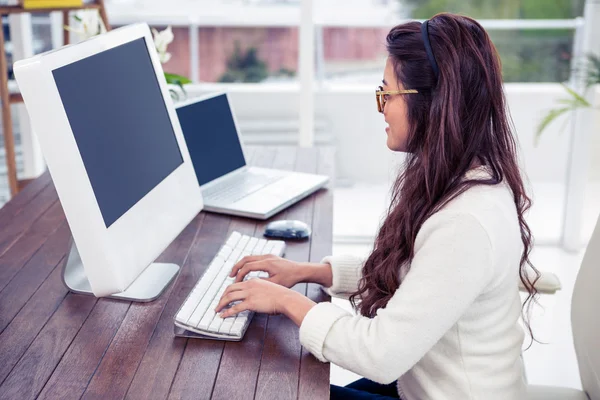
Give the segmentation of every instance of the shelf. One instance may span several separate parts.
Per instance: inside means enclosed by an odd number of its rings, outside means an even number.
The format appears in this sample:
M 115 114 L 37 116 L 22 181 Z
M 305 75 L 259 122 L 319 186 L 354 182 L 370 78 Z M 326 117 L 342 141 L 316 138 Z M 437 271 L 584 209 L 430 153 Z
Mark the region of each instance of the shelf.
M 0 7 L 0 15 L 14 14 L 25 13 L 46 13 L 56 11 L 73 11 L 87 9 L 99 9 L 101 8 L 99 4 L 85 4 L 79 7 L 57 7 L 34 9 L 26 9 L 21 6 Z

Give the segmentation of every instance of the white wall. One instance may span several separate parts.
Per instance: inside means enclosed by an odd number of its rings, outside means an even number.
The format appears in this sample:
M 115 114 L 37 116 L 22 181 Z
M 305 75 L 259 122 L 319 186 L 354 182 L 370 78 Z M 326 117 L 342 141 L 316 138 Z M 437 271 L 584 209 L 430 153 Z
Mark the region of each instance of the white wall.
M 373 88 L 365 86 L 332 85 L 315 89 L 315 107 L 318 142 L 332 141 L 337 149 L 337 176 L 360 182 L 385 182 L 395 175 L 397 163 L 402 157 L 387 150 L 383 118 L 376 110 Z M 505 89 L 508 103 L 520 145 L 524 164 L 530 181 L 564 183 L 567 158 L 569 127 L 560 119 L 546 130 L 538 146 L 534 147 L 534 134 L 537 125 L 547 110 L 557 106 L 556 100 L 565 97 L 563 88 L 557 84 L 506 84 Z M 299 98 L 297 85 L 235 85 L 203 84 L 188 89 L 191 96 L 224 89 L 229 92 L 244 135 L 249 141 L 256 142 L 260 136 L 260 131 L 286 131 L 285 135 L 279 135 L 281 142 L 294 143 L 297 134 L 298 106 Z M 600 180 L 600 158 L 592 156 L 593 177 Z M 593 154 L 600 154 L 600 138 L 596 135 L 590 148 Z M 560 132 L 564 125 L 565 131 Z

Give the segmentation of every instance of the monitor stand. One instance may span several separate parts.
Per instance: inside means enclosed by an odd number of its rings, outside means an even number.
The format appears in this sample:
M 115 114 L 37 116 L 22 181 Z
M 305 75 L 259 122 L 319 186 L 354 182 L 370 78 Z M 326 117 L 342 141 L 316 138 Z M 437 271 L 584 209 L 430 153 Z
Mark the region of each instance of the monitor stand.
M 122 300 L 140 302 L 149 302 L 154 300 L 159 297 L 172 281 L 179 271 L 179 266 L 175 264 L 159 263 L 153 263 L 147 267 L 129 287 L 123 292 L 105 297 Z M 73 240 L 71 240 L 69 253 L 67 259 L 63 264 L 63 272 L 62 277 L 64 283 L 70 291 L 80 294 L 93 295 L 90 284 L 87 278 L 80 256 Z

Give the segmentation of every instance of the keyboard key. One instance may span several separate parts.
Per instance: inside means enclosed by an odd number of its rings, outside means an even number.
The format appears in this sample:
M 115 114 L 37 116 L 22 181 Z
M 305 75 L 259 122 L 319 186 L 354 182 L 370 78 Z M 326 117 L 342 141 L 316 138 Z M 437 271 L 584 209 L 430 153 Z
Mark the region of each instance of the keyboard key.
M 189 326 L 197 326 L 206 315 L 205 316 L 205 311 L 202 307 L 198 306 L 190 318 L 188 322 Z
M 235 248 L 238 242 L 242 237 L 242 236 L 239 232 L 233 231 L 235 232 L 232 232 L 226 244 L 228 246 L 231 248 Z
M 228 286 L 234 283 L 235 281 L 235 277 L 228 277 L 225 281 L 225 283 L 224 284 Z
M 206 312 L 199 324 L 197 325 L 198 329 L 206 331 L 208 331 L 211 324 L 216 314 L 213 309 Z
M 224 319 L 222 324 L 219 329 L 219 333 L 225 334 L 229 334 L 232 327 L 236 318 L 235 316 L 231 316 L 233 317 L 228 317 Z
M 249 241 L 244 250 L 248 253 L 251 254 L 252 254 L 252 252 L 258 242 L 258 239 L 254 237 L 251 237 Z
M 183 307 L 181 308 L 176 317 L 176 320 L 181 323 L 187 323 L 187 322 L 191 316 L 195 309 L 197 305 L 198 304 L 192 301 L 187 301 Z
M 239 240 L 239 241 L 237 245 L 236 246 L 237 249 L 239 249 L 243 250 L 246 246 L 250 239 L 250 237 L 245 235 Z
M 242 250 L 240 249 L 234 249 L 230 256 L 229 255 L 229 260 L 235 263 L 237 263 L 241 258 Z
M 247 322 L 243 321 L 238 322 L 236 318 L 236 323 L 235 321 L 230 329 L 230 330 L 229 334 L 232 335 L 237 336 L 241 335 L 242 332 Z
M 259 239 L 255 247 L 252 252 L 253 255 L 260 255 L 265 254 L 264 249 L 267 242 L 265 239 Z
M 238 314 L 234 323 L 231 328 L 230 333 L 230 334 L 235 335 L 240 335 L 242 331 L 246 325 L 249 321 L 249 319 L 251 316 L 251 312 L 249 311 L 245 311 Z
M 283 242 L 279 242 L 275 244 L 271 252 L 271 254 L 278 255 L 276 256 L 280 256 L 283 254 L 284 246 Z
M 236 320 L 245 321 L 249 318 L 252 312 L 248 310 L 241 312 L 237 315 L 237 316 Z
M 220 328 L 222 323 L 224 320 L 225 319 L 221 318 L 219 314 L 216 314 L 213 319 L 213 320 L 208 329 L 209 331 L 214 332 L 219 332 L 219 328 Z
M 224 259 L 228 259 L 231 254 L 233 250 L 232 248 L 227 245 L 224 245 L 221 249 L 218 255 Z

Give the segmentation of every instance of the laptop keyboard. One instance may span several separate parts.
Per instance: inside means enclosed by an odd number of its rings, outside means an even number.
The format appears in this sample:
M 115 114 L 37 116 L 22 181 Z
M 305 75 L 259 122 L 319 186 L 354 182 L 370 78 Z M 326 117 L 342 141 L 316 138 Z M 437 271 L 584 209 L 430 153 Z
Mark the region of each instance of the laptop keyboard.
M 283 178 L 283 175 L 270 175 L 247 172 L 235 175 L 222 182 L 203 191 L 203 195 L 206 200 L 212 203 L 227 204 L 231 204 Z

